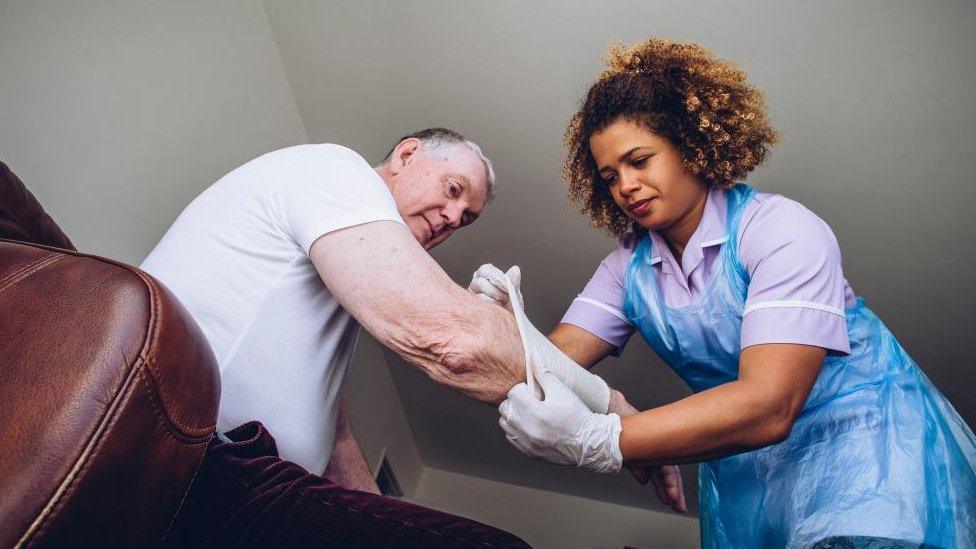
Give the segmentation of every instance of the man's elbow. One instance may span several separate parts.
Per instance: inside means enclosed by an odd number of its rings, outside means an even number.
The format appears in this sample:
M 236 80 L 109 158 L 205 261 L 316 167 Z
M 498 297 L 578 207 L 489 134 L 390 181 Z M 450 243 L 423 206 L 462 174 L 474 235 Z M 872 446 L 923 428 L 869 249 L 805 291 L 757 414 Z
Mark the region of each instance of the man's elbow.
M 476 400 L 496 404 L 504 400 L 510 388 L 524 379 L 524 368 L 520 345 L 507 345 L 508 341 L 518 342 L 518 333 L 512 318 L 500 308 L 491 309 L 486 305 L 481 313 L 470 311 L 463 315 L 447 313 L 435 316 L 429 312 L 413 320 L 401 318 L 401 326 L 408 327 L 381 341 L 402 357 L 417 366 L 434 381 L 452 388 Z M 497 321 L 486 318 L 497 314 Z M 507 327 L 510 337 L 505 337 Z
M 491 352 L 485 339 L 467 331 L 447 335 L 444 343 L 435 344 L 437 360 L 428 374 L 434 381 L 451 387 L 476 400 L 496 405 L 506 398 L 508 390 L 521 380 L 508 368 L 496 363 L 491 356 Z
M 403 358 L 415 364 L 436 381 L 448 384 L 448 381 L 471 373 L 477 352 L 477 345 L 458 328 L 453 326 L 445 326 L 400 335 L 392 338 L 387 345 Z

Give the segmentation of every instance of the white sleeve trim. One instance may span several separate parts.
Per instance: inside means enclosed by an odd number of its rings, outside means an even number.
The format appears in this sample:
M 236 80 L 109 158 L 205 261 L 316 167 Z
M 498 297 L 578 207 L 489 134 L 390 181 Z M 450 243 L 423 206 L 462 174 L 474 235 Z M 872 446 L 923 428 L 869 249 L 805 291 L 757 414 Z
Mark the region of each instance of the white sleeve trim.
M 838 308 L 814 302 L 800 301 L 770 301 L 760 303 L 752 304 L 744 309 L 743 317 L 756 310 L 771 308 L 805 308 L 818 310 L 845 317 L 844 311 Z
M 632 325 L 630 320 L 620 311 L 605 304 L 588 297 L 579 296 L 574 299 L 574 302 L 577 301 L 595 306 L 609 313 L 630 325 Z

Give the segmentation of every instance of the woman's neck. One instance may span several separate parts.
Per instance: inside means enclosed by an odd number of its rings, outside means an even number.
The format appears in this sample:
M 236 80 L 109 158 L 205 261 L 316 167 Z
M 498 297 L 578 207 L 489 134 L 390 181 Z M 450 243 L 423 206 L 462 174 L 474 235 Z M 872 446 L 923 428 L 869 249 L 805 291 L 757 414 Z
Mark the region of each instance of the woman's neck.
M 674 223 L 661 232 L 665 239 L 676 260 L 680 263 L 683 252 L 688 242 L 701 223 L 703 216 L 708 194 L 705 191 L 686 213 L 684 214 Z

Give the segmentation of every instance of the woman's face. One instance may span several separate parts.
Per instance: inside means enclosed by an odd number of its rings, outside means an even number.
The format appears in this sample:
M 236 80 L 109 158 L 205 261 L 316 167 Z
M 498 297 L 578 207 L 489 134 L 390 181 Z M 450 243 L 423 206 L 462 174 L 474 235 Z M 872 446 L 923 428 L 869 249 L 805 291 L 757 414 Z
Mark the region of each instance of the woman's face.
M 706 184 L 685 171 L 680 153 L 669 140 L 650 131 L 637 123 L 623 119 L 619 119 L 605 129 L 592 135 L 589 140 L 590 151 L 596 163 L 600 176 L 607 182 L 611 194 L 618 207 L 641 226 L 649 230 L 665 231 L 686 221 L 696 227 L 700 219 L 691 220 L 696 214 L 700 216 L 708 191 Z

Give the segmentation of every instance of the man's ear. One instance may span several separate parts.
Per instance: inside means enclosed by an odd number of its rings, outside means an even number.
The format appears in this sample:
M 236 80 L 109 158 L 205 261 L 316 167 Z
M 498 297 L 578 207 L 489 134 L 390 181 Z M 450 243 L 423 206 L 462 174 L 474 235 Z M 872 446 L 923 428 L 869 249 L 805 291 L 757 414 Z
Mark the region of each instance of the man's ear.
M 412 162 L 415 156 L 421 149 L 421 141 L 416 138 L 407 138 L 400 142 L 394 149 L 389 162 L 389 168 L 392 174 L 397 174 L 400 172 Z

